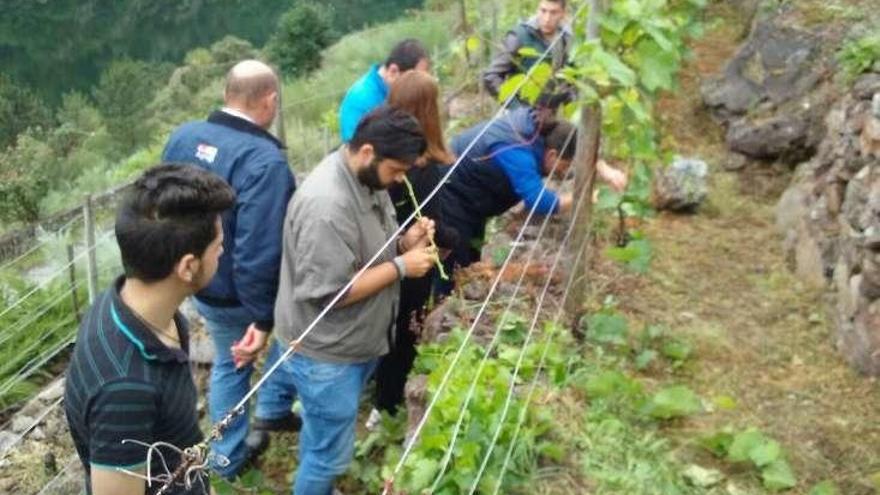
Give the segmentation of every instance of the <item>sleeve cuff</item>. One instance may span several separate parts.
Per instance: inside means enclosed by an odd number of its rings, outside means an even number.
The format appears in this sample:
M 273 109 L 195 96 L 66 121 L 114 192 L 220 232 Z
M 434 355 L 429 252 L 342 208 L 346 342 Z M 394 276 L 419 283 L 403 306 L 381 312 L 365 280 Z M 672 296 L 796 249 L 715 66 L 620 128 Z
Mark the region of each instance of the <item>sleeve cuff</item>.
M 258 321 L 254 322 L 254 326 L 259 330 L 265 332 L 271 332 L 274 326 L 274 320 L 264 320 L 262 321 Z

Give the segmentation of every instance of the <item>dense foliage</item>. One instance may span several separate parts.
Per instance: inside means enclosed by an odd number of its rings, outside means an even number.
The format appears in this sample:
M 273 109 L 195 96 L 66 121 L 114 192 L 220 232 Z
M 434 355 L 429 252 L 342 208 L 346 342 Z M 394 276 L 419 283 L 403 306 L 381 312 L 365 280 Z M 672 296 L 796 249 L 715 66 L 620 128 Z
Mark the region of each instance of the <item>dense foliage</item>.
M 145 61 L 178 63 L 187 51 L 199 46 L 207 46 L 225 36 L 233 35 L 261 47 L 272 33 L 279 16 L 297 2 L 289 0 L 119 0 L 110 2 L 95 0 L 64 0 L 49 2 L 26 0 L 12 0 L 4 3 L 4 15 L 0 17 L 0 50 L 3 72 L 52 104 L 59 102 L 63 93 L 71 90 L 88 91 L 113 59 L 126 57 Z M 421 6 L 421 0 L 332 0 L 321 5 L 334 8 L 333 26 L 340 32 L 348 32 L 368 24 L 393 19 L 405 9 Z
M 0 73 L 0 150 L 14 143 L 17 135 L 30 127 L 44 127 L 50 124 L 53 118 L 50 111 L 40 98 L 27 88 L 17 84 L 9 78 Z
M 284 14 L 279 20 L 276 31 L 267 43 L 266 48 L 269 57 L 280 69 L 283 73 L 294 77 L 304 75 L 318 68 L 321 61 L 321 51 L 332 43 L 335 37 L 332 27 L 333 11 L 310 1 L 306 1 L 298 4 Z

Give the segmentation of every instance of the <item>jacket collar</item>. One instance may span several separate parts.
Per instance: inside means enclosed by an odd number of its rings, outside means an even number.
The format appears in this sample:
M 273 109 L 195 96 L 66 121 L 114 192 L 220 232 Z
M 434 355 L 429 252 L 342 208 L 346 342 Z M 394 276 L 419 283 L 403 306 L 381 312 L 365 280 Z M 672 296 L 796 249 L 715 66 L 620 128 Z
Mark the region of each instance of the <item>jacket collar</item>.
M 240 117 L 232 115 L 220 110 L 211 113 L 207 120 L 212 123 L 233 129 L 238 131 L 267 139 L 277 146 L 280 149 L 285 149 L 284 145 L 274 136 L 265 130 L 253 123 Z

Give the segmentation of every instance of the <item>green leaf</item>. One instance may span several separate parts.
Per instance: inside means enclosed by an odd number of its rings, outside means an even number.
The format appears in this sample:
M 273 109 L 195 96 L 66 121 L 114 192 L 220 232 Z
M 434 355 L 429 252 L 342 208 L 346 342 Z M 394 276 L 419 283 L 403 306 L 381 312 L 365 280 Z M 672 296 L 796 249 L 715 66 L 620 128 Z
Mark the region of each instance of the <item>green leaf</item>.
M 525 46 L 520 48 L 517 52 L 519 56 L 527 58 L 537 58 L 541 56 L 541 52 L 532 47 Z
M 643 370 L 648 368 L 652 362 L 654 362 L 657 356 L 657 352 L 653 350 L 649 349 L 644 351 L 643 351 L 636 357 L 635 361 L 635 365 L 638 370 Z
M 539 443 L 537 450 L 541 455 L 550 459 L 557 463 L 561 463 L 565 459 L 566 453 L 565 447 L 561 443 L 546 441 Z
M 634 88 L 629 88 L 621 92 L 620 98 L 631 112 L 638 122 L 643 123 L 650 122 L 651 116 L 647 109 L 641 100 L 638 90 Z
M 514 94 L 517 89 L 525 79 L 525 74 L 517 74 L 507 79 L 500 87 L 499 90 L 498 99 L 499 103 L 505 102 L 510 96 Z
M 798 483 L 791 468 L 787 462 L 783 459 L 779 459 L 764 468 L 761 472 L 764 487 L 772 491 L 777 491 L 792 488 Z
M 599 22 L 602 27 L 617 35 L 621 35 L 626 28 L 630 21 L 615 15 L 605 15 L 600 17 L 600 21 Z
M 643 34 L 643 32 L 640 26 L 635 24 L 631 24 L 623 33 L 621 37 L 621 41 L 625 47 L 629 47 L 633 46 Z
M 240 483 L 244 486 L 248 488 L 258 488 L 262 485 L 264 480 L 262 472 L 256 469 L 251 469 L 244 474 L 240 478 Z
M 604 344 L 623 345 L 627 344 L 628 330 L 628 323 L 625 317 L 616 313 L 600 312 L 590 316 L 588 321 L 587 336 L 593 341 Z
M 688 416 L 702 412 L 702 404 L 698 396 L 690 389 L 684 386 L 673 386 L 664 389 L 655 394 L 647 405 L 647 413 L 652 417 L 660 419 L 669 419 Z
M 616 55 L 600 49 L 598 49 L 593 55 L 595 59 L 607 72 L 610 77 L 619 83 L 624 86 L 633 86 L 636 82 L 636 73 L 622 61 Z
M 813 487 L 810 491 L 808 495 L 839 495 L 839 491 L 837 487 L 834 482 L 829 480 L 826 480 L 819 483 Z
M 735 399 L 727 395 L 721 395 L 713 398 L 712 403 L 717 407 L 722 410 L 731 410 L 736 409 L 737 403 Z
M 745 462 L 750 460 L 750 452 L 767 442 L 767 438 L 762 433 L 755 429 L 749 429 L 736 434 L 728 452 L 728 459 L 733 462 Z
M 414 464 L 413 468 L 410 473 L 412 486 L 420 489 L 429 487 L 433 481 L 439 467 L 439 461 L 426 458 L 419 458 Z
M 591 83 L 578 81 L 577 85 L 580 97 L 583 102 L 588 104 L 593 103 L 599 100 L 600 96 Z
M 692 346 L 686 341 L 678 339 L 672 339 L 663 344 L 661 351 L 665 357 L 672 360 L 679 361 L 683 361 L 690 357 L 692 350 Z
M 470 53 L 475 53 L 480 50 L 481 44 L 479 37 L 473 35 L 468 37 L 465 43 L 465 46 L 469 54 Z
M 749 457 L 756 466 L 763 467 L 768 465 L 780 459 L 781 453 L 781 448 L 778 442 L 773 440 L 769 440 L 752 449 L 749 453 Z
M 611 259 L 624 264 L 628 268 L 638 273 L 646 273 L 649 269 L 652 257 L 652 250 L 650 242 L 646 239 L 638 239 L 630 242 L 624 247 L 610 247 L 605 250 L 605 254 Z
M 228 481 L 221 479 L 216 479 L 216 478 L 212 480 L 212 487 L 217 495 L 235 495 L 236 491 L 232 485 Z
M 642 26 L 645 32 L 649 34 L 657 45 L 663 50 L 667 52 L 672 52 L 676 49 L 673 44 L 660 28 L 646 24 Z
M 643 39 L 636 45 L 635 52 L 641 84 L 644 88 L 653 93 L 659 89 L 667 90 L 673 88 L 673 77 L 678 69 L 678 61 L 672 52 L 664 50 L 652 39 Z
M 619 395 L 633 395 L 638 394 L 641 390 L 641 386 L 638 382 L 618 371 L 605 371 L 597 375 L 590 376 L 582 386 L 587 395 L 592 398 L 607 398 Z
M 536 102 L 546 86 L 548 81 L 553 77 L 553 68 L 549 63 L 543 62 L 533 67 L 527 81 L 520 90 L 520 96 L 525 100 L 532 104 Z
M 720 431 L 711 435 L 700 438 L 698 442 L 702 447 L 709 451 L 714 455 L 718 457 L 723 457 L 727 456 L 730 448 L 734 440 L 734 435 L 727 431 Z

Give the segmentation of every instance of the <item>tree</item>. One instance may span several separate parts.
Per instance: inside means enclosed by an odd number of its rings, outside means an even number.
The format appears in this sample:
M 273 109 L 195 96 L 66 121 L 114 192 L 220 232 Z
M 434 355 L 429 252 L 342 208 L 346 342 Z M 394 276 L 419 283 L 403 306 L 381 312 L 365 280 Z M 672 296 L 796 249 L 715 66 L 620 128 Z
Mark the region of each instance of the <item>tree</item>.
M 54 156 L 49 146 L 34 136 L 32 129 L 19 134 L 15 146 L 8 148 L 0 157 L 0 220 L 7 222 L 31 222 L 39 219 L 41 198 L 48 192 L 49 180 L 47 171 L 54 166 Z
M 294 77 L 306 74 L 318 68 L 321 62 L 321 51 L 335 40 L 336 36 L 332 28 L 333 22 L 333 15 L 329 9 L 311 2 L 302 2 L 293 7 L 280 18 L 277 29 L 266 45 L 266 50 L 270 58 L 280 69 L 283 73 Z
M 18 135 L 29 128 L 34 127 L 49 127 L 52 122 L 52 116 L 50 111 L 40 98 L 27 89 L 20 86 L 4 75 L 0 73 L 0 150 L 14 144 Z
M 157 75 L 149 63 L 129 59 L 113 61 L 101 76 L 98 85 L 94 90 L 95 101 L 109 133 L 115 141 L 115 148 L 123 155 L 132 151 L 149 142 L 152 126 L 148 108 L 158 87 Z

